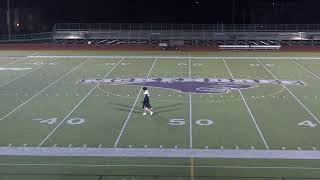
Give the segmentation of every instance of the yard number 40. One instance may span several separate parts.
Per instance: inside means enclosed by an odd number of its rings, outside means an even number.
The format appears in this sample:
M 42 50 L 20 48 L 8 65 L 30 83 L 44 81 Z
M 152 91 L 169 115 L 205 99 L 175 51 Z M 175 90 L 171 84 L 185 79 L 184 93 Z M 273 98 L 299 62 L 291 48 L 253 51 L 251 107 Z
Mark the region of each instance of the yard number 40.
M 34 119 L 32 120 L 39 121 L 41 123 L 52 125 L 57 123 L 58 119 L 59 118 L 54 118 L 44 119 L 40 118 L 38 119 Z M 76 125 L 81 124 L 85 122 L 85 119 L 81 118 L 72 118 L 66 121 L 66 122 L 71 125 Z

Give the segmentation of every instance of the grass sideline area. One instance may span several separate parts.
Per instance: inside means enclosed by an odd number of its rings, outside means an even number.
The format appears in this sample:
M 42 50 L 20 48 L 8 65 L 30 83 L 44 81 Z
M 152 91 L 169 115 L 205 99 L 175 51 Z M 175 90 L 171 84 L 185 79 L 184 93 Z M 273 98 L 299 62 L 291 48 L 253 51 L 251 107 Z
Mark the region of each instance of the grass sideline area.
M 238 179 L 261 180 L 265 179 L 280 180 L 294 180 L 310 178 L 320 178 L 320 164 L 318 152 L 320 148 L 319 136 L 320 120 L 320 57 L 318 53 L 298 53 L 264 52 L 260 53 L 238 52 L 153 52 L 69 51 L 0 51 L 0 125 L 0 146 L 7 151 L 0 151 L 0 179 L 44 179 L 53 180 L 58 179 L 103 180 L 112 179 L 127 180 L 168 179 L 195 180 L 220 179 L 225 180 Z M 156 113 L 152 116 L 143 116 L 141 109 L 142 94 L 140 90 L 143 85 L 135 80 L 149 80 L 161 78 L 181 85 L 164 87 L 165 83 L 149 84 L 152 105 Z M 98 156 L 86 154 L 77 157 L 68 155 L 59 148 L 65 148 L 75 152 L 95 149 Z M 114 149 L 114 152 L 129 149 L 128 157 L 119 153 L 108 155 L 102 153 L 98 150 Z M 108 84 L 108 80 L 120 80 L 133 79 L 131 84 Z M 204 90 L 225 90 L 225 93 L 200 93 Z M 217 157 L 210 157 L 205 150 L 217 150 Z M 69 58 L 49 56 L 90 56 L 87 58 Z M 246 152 L 258 152 L 257 157 L 250 157 Z M 146 154 L 140 154 L 134 148 L 146 150 Z M 204 80 L 196 85 L 191 79 Z M 47 156 L 42 154 L 57 152 L 54 156 Z M 91 80 L 91 83 L 80 83 L 82 80 Z M 39 150 L 30 150 L 29 147 L 39 147 Z M 274 152 L 278 153 L 276 158 L 269 154 Z M 102 58 L 94 58 L 94 56 L 113 56 Z M 280 57 L 280 59 L 269 59 L 265 57 Z M 42 146 L 53 150 L 43 151 Z M 134 58 L 134 56 L 148 56 L 145 58 Z M 190 149 L 196 151 L 192 154 L 188 153 Z M 237 57 L 258 57 L 240 59 Z M 165 154 L 164 150 L 173 151 Z M 121 56 L 132 56 L 125 59 Z M 174 152 L 181 150 L 182 154 Z M 194 57 L 208 57 L 204 59 Z M 185 151 L 185 157 L 181 157 Z

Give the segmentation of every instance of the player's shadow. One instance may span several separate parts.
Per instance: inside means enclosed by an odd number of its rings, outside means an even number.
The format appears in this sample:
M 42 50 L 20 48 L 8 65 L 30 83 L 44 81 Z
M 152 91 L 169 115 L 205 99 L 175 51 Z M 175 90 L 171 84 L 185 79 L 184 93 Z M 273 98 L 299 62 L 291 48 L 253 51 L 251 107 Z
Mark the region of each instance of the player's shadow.
M 154 106 L 155 111 L 153 115 L 153 116 L 157 116 L 160 113 L 170 112 L 175 111 L 181 109 L 181 108 L 177 107 L 181 105 L 184 103 L 178 103 L 174 104 L 165 106 L 155 107 Z M 116 103 L 111 103 L 109 104 L 114 105 L 116 106 L 112 108 L 114 109 L 123 112 L 129 112 L 132 107 L 133 106 L 127 105 Z M 140 106 L 135 106 L 135 107 L 131 113 L 138 114 L 142 113 L 142 104 L 140 108 Z M 170 108 L 171 109 L 166 109 L 166 108 Z

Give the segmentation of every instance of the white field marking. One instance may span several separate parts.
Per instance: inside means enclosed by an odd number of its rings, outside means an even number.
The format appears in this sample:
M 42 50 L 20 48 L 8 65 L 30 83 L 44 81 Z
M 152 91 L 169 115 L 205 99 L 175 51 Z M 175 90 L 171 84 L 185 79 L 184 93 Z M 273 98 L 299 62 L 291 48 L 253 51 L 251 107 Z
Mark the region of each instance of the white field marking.
M 299 99 L 296 95 L 293 94 L 289 88 L 285 85 L 282 86 L 292 95 L 292 96 L 309 114 L 320 124 L 320 120 L 304 105 Z M 279 80 L 279 78 L 272 73 L 258 58 L 257 60 L 264 68 L 266 70 L 271 74 L 269 75 L 272 75 L 274 79 Z
M 297 65 L 303 69 L 307 72 L 311 74 L 315 77 L 320 80 L 320 77 L 314 73 L 310 70 L 306 68 L 306 67 L 292 59 L 290 59 L 290 61 L 295 63 Z
M 82 62 L 78 65 L 69 71 L 53 82 L 44 88 L 39 91 L 30 98 L 11 111 L 1 118 L 0 121 L 4 120 L 7 117 L 15 112 L 20 108 L 26 104 L 31 101 L 36 97 L 58 82 L 62 79 L 64 78 L 77 69 L 82 65 L 88 61 L 90 59 L 88 59 Z
M 205 168 L 226 169 L 279 169 L 300 170 L 320 170 L 320 167 L 314 167 L 294 166 L 286 166 L 288 167 L 282 166 L 231 166 L 216 166 L 212 165 L 212 166 L 208 165 L 204 166 L 195 165 L 191 166 L 185 165 L 176 165 L 156 164 L 128 164 L 124 165 L 118 164 L 69 164 L 59 163 L 55 164 L 41 163 L 0 163 L 0 166 L 42 166 L 57 167 L 61 166 L 66 167 L 133 167 L 154 168 L 193 168 L 191 167 L 200 168 Z
M 98 86 L 99 85 L 98 83 L 85 95 L 86 96 L 82 98 L 78 103 L 64 118 L 48 135 L 42 140 L 38 146 L 40 147 L 48 140 L 51 135 L 55 133 L 55 132 L 69 117 L 86 99 Z M 109 71 L 104 77 L 105 78 L 121 63 L 124 59 L 124 58 L 122 59 L 110 70 Z
M 267 143 L 263 134 L 258 124 L 255 119 L 254 115 L 253 115 L 251 110 L 246 101 L 240 89 L 238 89 L 238 91 L 246 107 L 247 111 L 248 111 L 255 126 L 257 131 L 258 131 L 259 134 L 261 139 L 263 142 L 266 148 L 266 149 L 270 150 L 268 143 Z M 225 60 L 224 58 L 223 61 L 230 74 L 231 78 L 235 78 L 234 77 L 228 65 Z
M 188 54 L 187 56 L 78 56 L 72 55 L 68 56 L 62 55 L 58 55 L 54 56 L 50 55 L 41 55 L 33 56 L 27 56 L 27 57 L 32 58 L 75 58 L 80 59 L 82 58 L 86 59 L 88 58 L 93 59 L 97 59 L 116 58 L 137 59 L 156 59 L 154 58 L 161 59 L 183 59 L 188 58 Z M 191 56 L 192 58 L 197 59 L 206 59 L 219 60 L 222 58 L 227 58 L 232 60 L 235 59 L 235 60 L 239 59 L 240 60 L 242 59 L 249 60 L 247 59 L 254 60 L 258 58 L 261 58 L 273 60 L 286 60 L 291 59 L 294 57 L 284 56 L 272 56 L 274 57 L 252 56 L 248 57 L 244 56 L 223 56 L 225 57 L 217 56 Z M 312 57 L 308 56 L 310 57 L 299 57 L 299 59 L 312 60 L 320 60 L 320 57 Z
M 24 59 L 29 58 L 27 57 L 24 57 L 20 58 L 11 62 L 4 65 L 0 66 L 0 68 L 3 68 L 7 66 L 15 63 L 15 62 L 22 61 Z
M 43 65 L 37 67 L 31 70 L 26 72 L 27 73 L 23 73 L 23 74 L 19 76 L 4 83 L 0 85 L 0 89 L 1 88 L 6 85 L 11 83 L 12 82 L 13 82 L 20 78 L 24 77 L 34 71 L 44 66 L 45 65 L 47 64 L 43 64 Z M 55 61 L 53 60 L 49 62 Z
M 218 158 L 235 159 L 233 158 L 242 159 L 305 159 L 320 160 L 320 151 L 312 150 L 286 150 L 286 148 L 282 147 L 281 150 L 256 150 L 248 149 L 244 150 L 228 149 L 224 149 L 223 146 L 219 149 L 187 149 L 175 148 L 133 148 L 131 144 L 129 147 L 131 148 L 93 148 L 75 147 L 71 148 L 67 147 L 55 147 L 58 145 L 56 144 L 52 147 L 9 147 L 5 146 L 0 148 L 0 155 L 5 156 L 24 156 L 53 157 L 63 157 L 67 156 L 74 157 L 130 157 L 153 158 L 188 158 L 192 157 L 197 158 Z
M 131 108 L 127 117 L 119 134 L 115 142 L 114 147 L 115 148 L 116 148 L 125 129 L 130 118 L 135 106 L 136 106 L 137 103 L 139 99 L 140 95 L 142 92 L 142 87 L 140 87 L 140 90 L 132 106 L 132 108 Z M 145 79 L 147 79 L 150 75 L 158 59 L 159 58 L 156 58 L 153 63 Z
M 193 130 L 192 123 L 193 125 L 192 116 L 192 94 L 190 91 L 189 96 L 189 148 L 191 148 L 192 150 L 193 146 Z M 191 63 L 190 51 L 189 53 L 189 78 L 192 78 L 192 71 L 191 64 L 192 62 Z

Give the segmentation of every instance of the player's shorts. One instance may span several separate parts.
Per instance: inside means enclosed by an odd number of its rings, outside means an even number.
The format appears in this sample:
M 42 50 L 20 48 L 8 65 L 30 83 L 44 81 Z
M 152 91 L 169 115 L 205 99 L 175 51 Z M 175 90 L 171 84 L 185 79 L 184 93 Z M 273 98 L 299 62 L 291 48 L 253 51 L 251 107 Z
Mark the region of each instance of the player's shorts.
M 151 105 L 148 103 L 144 103 L 143 106 L 145 108 L 151 109 Z

